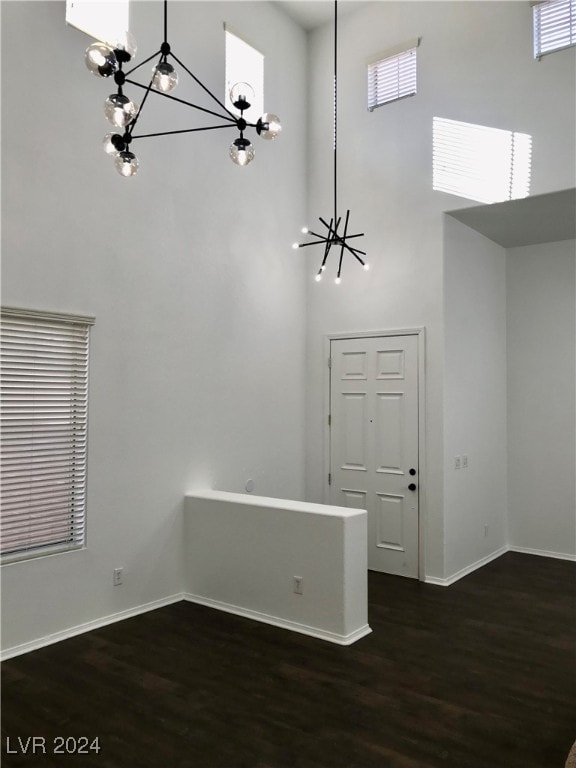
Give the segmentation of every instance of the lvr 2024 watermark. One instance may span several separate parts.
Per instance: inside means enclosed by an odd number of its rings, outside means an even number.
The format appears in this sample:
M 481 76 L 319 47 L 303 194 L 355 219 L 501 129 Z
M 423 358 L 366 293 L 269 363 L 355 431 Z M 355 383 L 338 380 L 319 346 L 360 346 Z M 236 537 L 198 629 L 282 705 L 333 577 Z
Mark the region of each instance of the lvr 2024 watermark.
M 58 736 L 51 738 L 40 736 L 31 736 L 5 737 L 5 754 L 33 755 L 46 754 L 81 754 L 100 753 L 99 737 L 73 736 L 66 737 Z

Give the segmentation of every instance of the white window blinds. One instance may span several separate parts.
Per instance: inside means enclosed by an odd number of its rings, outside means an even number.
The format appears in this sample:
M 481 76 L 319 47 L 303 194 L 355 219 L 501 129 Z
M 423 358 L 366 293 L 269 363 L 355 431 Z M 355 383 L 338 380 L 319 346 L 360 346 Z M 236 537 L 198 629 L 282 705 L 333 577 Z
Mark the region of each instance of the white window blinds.
M 576 0 L 549 0 L 549 2 L 540 3 L 534 6 L 533 11 L 534 35 L 534 58 L 539 58 L 546 54 L 576 45 Z
M 404 98 L 415 94 L 417 90 L 417 48 L 419 41 L 415 40 L 384 53 L 376 60 L 368 63 L 368 109 L 371 111 L 384 104 Z
M 1 344 L 1 467 L 2 497 L 0 547 L 3 561 L 28 557 L 83 546 L 85 536 L 89 327 L 95 321 L 91 318 L 33 312 L 2 307 Z

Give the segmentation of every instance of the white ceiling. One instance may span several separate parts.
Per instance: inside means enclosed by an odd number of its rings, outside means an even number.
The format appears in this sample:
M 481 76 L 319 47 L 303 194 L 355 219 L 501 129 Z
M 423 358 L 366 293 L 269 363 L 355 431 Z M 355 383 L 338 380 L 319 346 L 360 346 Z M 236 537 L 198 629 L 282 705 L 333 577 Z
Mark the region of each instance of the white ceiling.
M 311 30 L 323 24 L 333 21 L 334 17 L 334 2 L 331 0 L 275 0 L 281 8 L 297 23 L 306 30 Z M 360 8 L 367 5 L 370 0 L 341 0 L 338 4 L 338 18 Z

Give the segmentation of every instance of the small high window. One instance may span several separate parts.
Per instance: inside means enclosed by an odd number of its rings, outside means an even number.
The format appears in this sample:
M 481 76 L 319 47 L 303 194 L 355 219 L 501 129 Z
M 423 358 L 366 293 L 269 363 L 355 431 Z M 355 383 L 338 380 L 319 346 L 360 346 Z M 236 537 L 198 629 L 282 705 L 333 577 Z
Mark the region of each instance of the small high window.
M 534 40 L 534 58 L 539 59 L 544 55 L 576 45 L 576 0 L 550 0 L 534 5 L 533 12 Z
M 370 112 L 379 106 L 417 94 L 417 48 L 420 41 L 417 39 L 403 44 L 387 51 L 368 63 L 368 108 Z
M 225 28 L 226 51 L 225 60 L 226 66 L 225 105 L 231 112 L 237 112 L 232 103 L 230 96 L 230 89 L 237 84 L 246 84 L 250 87 L 245 95 L 251 107 L 243 113 L 247 121 L 255 123 L 264 112 L 264 55 L 229 30 Z
M 106 42 L 113 43 L 121 39 L 123 34 L 129 29 L 129 0 L 108 0 L 104 3 L 100 0 L 66 0 L 66 22 L 83 32 L 96 39 Z

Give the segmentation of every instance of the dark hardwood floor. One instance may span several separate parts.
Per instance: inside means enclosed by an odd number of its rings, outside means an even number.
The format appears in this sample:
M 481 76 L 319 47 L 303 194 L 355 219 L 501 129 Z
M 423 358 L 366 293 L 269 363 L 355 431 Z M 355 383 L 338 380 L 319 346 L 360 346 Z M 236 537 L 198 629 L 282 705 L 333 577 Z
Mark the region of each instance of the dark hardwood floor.
M 2 766 L 75 766 L 87 768 L 388 768 L 562 768 L 576 731 L 576 563 L 509 553 L 450 587 L 442 588 L 379 574 L 369 574 L 371 635 L 345 648 L 184 602 L 118 623 L 8 661 L 2 665 Z M 58 737 L 99 737 L 99 754 L 53 755 L 53 738 Z M 13 752 L 18 737 L 45 736 L 47 754 L 7 754 L 7 736 Z

